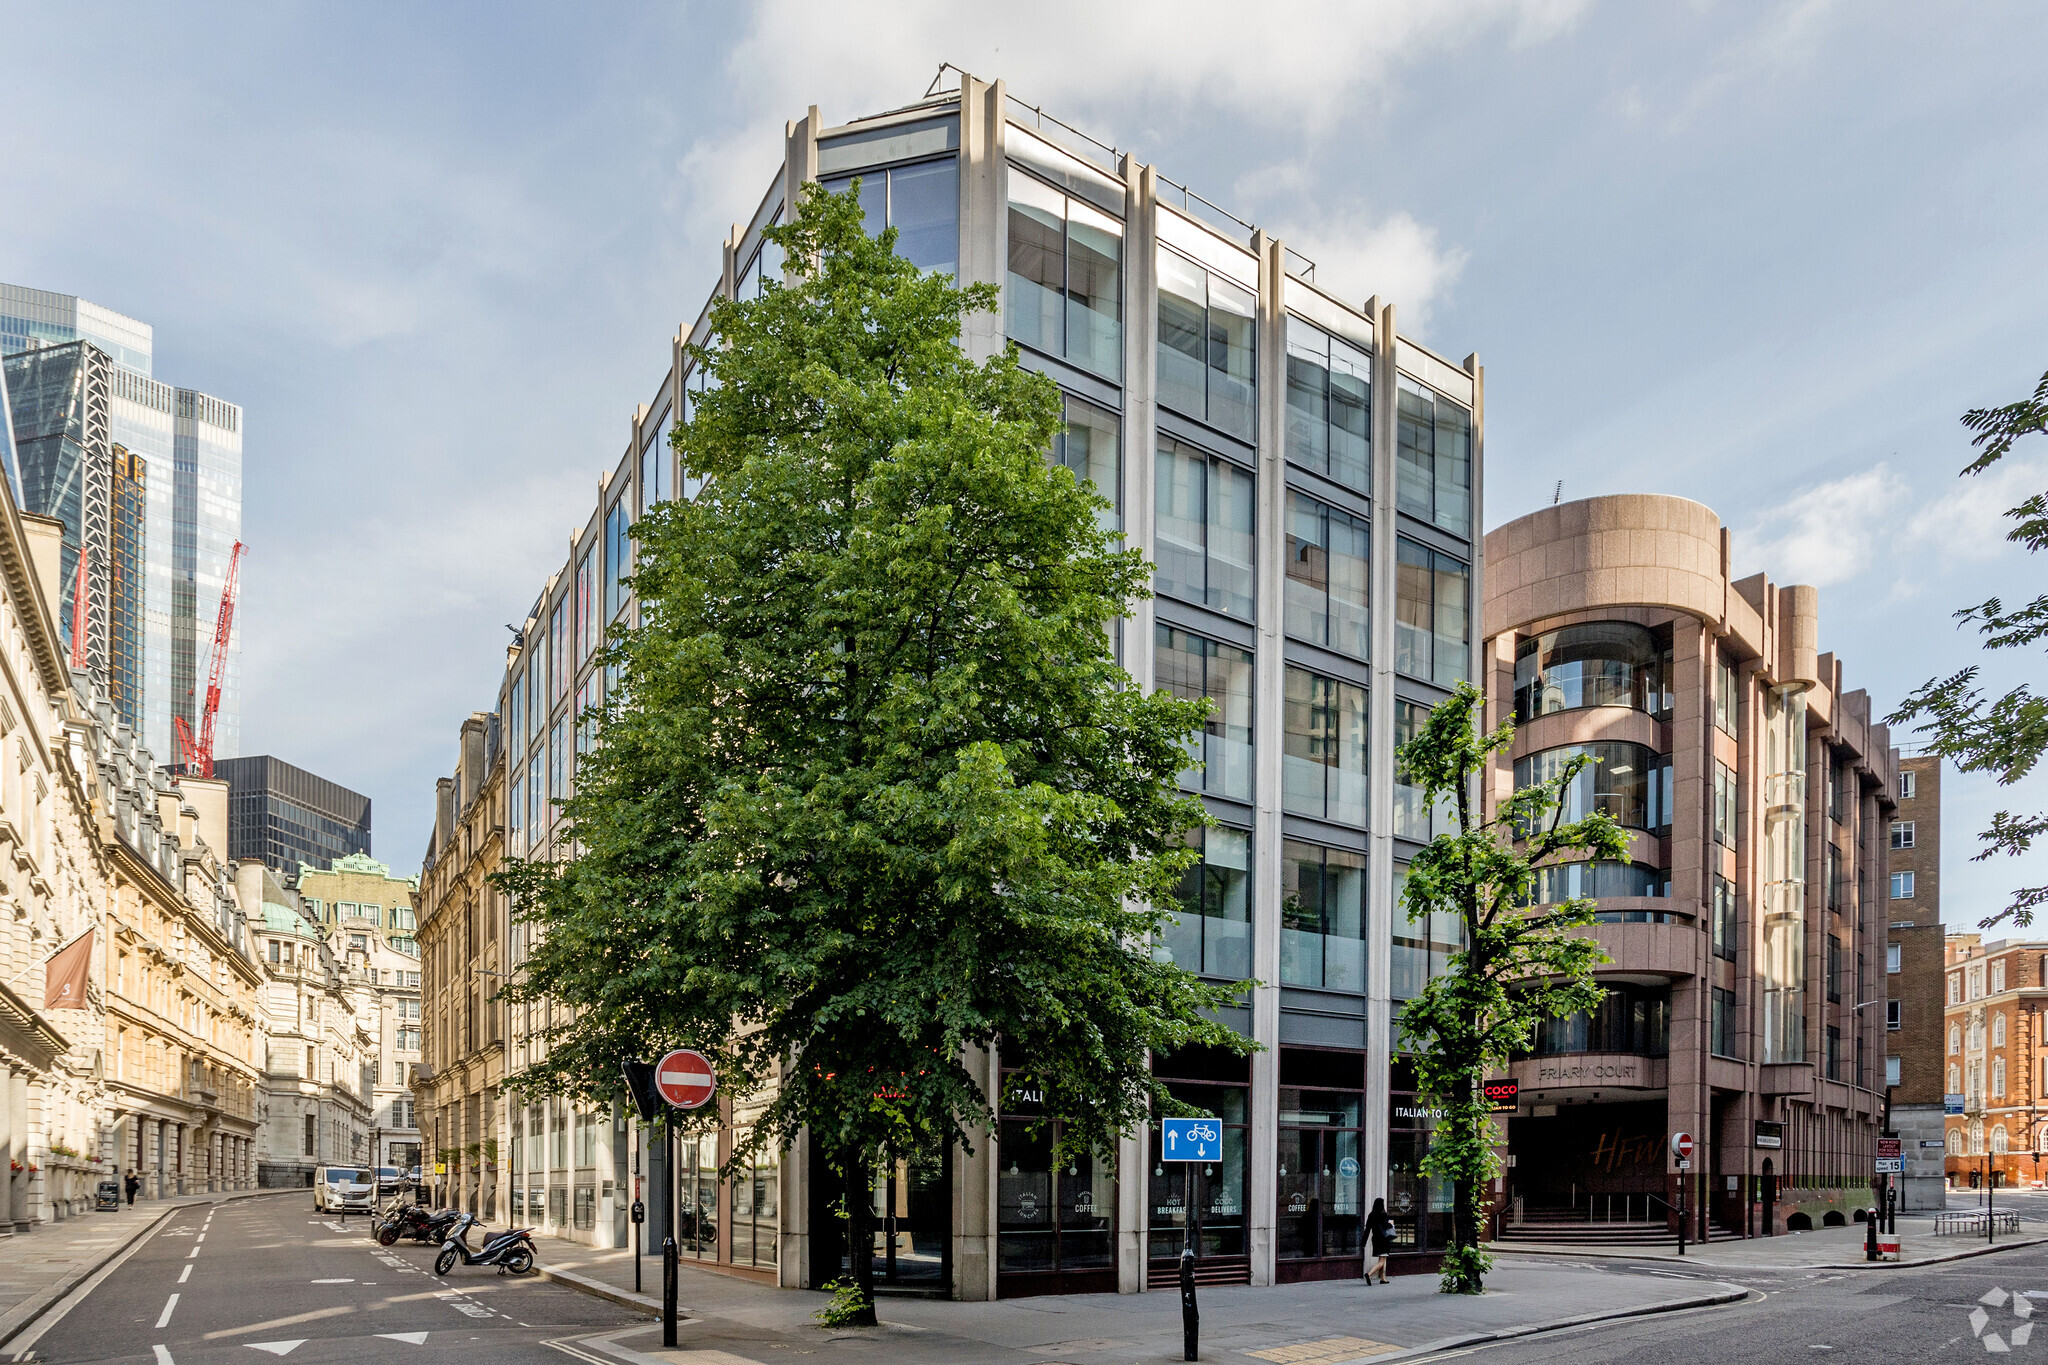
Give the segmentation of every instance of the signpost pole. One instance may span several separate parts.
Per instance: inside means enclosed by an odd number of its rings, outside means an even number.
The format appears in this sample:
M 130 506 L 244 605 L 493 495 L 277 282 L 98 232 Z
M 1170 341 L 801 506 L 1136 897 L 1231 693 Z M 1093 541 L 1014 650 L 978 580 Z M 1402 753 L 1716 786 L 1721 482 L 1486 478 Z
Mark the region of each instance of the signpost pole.
M 1179 1266 L 1184 1338 L 1184 1361 L 1199 1361 L 1199 1316 L 1196 1291 L 1194 1254 L 1191 1244 L 1184 1244 Z
M 643 1122 L 637 1125 L 636 1148 L 634 1155 L 634 1198 L 632 1208 L 632 1215 L 634 1239 L 634 1291 L 637 1295 L 641 1290 L 643 1245 L 642 1240 L 642 1228 L 644 1221 L 644 1207 L 641 1188 L 641 1165 L 646 1143 L 646 1126 Z
M 674 1138 L 675 1117 L 672 1112 L 664 1125 L 665 1159 L 662 1179 L 664 1207 L 667 1211 L 665 1235 L 662 1246 L 663 1271 L 662 1324 L 663 1346 L 673 1348 L 677 1343 L 678 1249 L 675 1233 L 676 1182 L 675 1177 L 676 1156 Z

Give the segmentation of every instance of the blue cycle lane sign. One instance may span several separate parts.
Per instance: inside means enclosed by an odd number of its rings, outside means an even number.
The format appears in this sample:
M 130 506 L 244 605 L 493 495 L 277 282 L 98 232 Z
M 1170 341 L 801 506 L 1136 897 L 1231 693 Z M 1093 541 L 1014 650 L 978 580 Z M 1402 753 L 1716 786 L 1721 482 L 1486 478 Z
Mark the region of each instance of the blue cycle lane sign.
M 1215 1161 L 1221 1158 L 1221 1123 L 1214 1118 L 1161 1119 L 1161 1147 L 1163 1159 L 1169 1161 Z

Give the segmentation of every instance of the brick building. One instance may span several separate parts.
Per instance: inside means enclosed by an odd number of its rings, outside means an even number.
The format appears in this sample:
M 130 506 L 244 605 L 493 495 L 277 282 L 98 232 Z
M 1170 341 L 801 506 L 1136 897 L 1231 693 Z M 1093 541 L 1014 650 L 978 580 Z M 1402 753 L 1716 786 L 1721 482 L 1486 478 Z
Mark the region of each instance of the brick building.
M 2043 1097 L 2044 1070 L 2048 1070 L 2048 1046 L 2043 1046 L 2044 1010 L 2048 1010 L 2048 940 L 1998 940 L 1986 945 L 1976 933 L 1958 933 L 1946 938 L 1945 1082 L 1949 1093 L 1962 1095 L 1962 1114 L 1946 1116 L 1946 1172 L 1951 1186 L 1979 1188 L 1988 1177 L 1994 1186 L 2037 1185 L 2043 1182 L 2042 1147 L 2048 1144 L 2048 1106 Z
M 1902 1138 L 1906 1165 L 1901 1191 L 1901 1207 L 1908 1210 L 1940 1210 L 1945 1202 L 1943 1096 L 1956 1090 L 1945 1086 L 1943 975 L 1945 960 L 1940 908 L 1940 813 L 1942 769 L 1938 756 L 1902 758 L 1896 782 L 1897 806 L 1889 827 L 1889 873 L 1886 894 L 1887 944 L 1886 1063 L 1892 1131 Z

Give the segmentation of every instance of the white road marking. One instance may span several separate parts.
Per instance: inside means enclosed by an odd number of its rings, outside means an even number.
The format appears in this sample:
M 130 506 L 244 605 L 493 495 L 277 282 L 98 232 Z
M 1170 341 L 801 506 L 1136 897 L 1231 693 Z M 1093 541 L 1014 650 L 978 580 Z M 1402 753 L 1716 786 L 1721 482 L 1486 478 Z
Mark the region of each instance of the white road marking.
M 202 1231 L 197 1236 L 194 1243 L 202 1243 L 205 1239 L 206 1234 Z
M 429 1334 L 425 1331 L 377 1334 L 381 1338 L 395 1340 L 415 1345 L 423 1344 Z
M 175 1365 L 165 1345 L 158 1344 L 152 1347 L 158 1365 Z
M 280 1357 L 288 1354 L 306 1339 L 294 1339 L 294 1340 L 260 1343 L 251 1343 L 247 1344 L 249 1348 L 267 1352 Z
M 175 1292 L 170 1295 L 166 1305 L 155 1325 L 159 1329 L 164 1327 L 169 1323 L 180 1296 Z
M 177 1282 L 181 1284 L 188 1281 L 192 1267 L 189 1262 L 182 1270 Z
M 346 1284 L 356 1282 L 351 1278 L 342 1278 L 338 1279 L 316 1279 L 309 1282 L 316 1284 Z
M 196 1257 L 199 1249 L 197 1245 L 195 1245 L 188 1254 L 188 1260 Z

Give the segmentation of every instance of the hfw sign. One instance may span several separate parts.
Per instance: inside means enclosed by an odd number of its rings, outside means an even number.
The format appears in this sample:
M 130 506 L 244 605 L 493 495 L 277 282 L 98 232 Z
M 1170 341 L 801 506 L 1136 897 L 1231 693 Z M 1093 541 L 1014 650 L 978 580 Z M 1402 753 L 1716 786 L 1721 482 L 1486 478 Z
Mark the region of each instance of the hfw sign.
M 655 1067 L 655 1084 L 662 1098 L 678 1109 L 691 1110 L 699 1108 L 709 1101 L 715 1090 L 715 1074 L 709 1060 L 693 1049 L 678 1049 L 665 1055 Z

